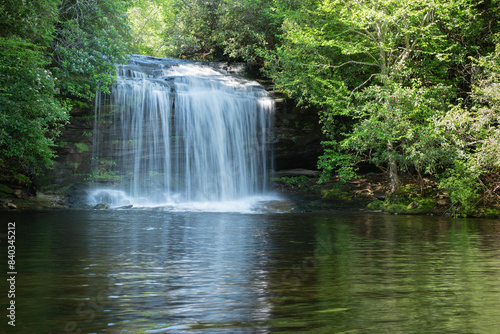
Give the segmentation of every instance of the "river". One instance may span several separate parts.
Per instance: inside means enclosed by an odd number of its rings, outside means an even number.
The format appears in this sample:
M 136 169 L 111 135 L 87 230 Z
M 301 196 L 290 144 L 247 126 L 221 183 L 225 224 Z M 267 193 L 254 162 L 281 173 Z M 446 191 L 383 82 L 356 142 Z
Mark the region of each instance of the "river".
M 16 222 L 16 283 L 15 288 L 16 326 L 6 328 L 8 333 L 349 333 L 495 333 L 500 323 L 500 221 L 420 216 L 398 216 L 374 214 L 320 213 L 255 214 L 204 212 L 174 212 L 160 208 L 121 210 L 78 210 L 2 213 L 1 219 L 4 234 L 8 222 Z M 7 254 L 7 238 L 1 238 L 2 252 Z

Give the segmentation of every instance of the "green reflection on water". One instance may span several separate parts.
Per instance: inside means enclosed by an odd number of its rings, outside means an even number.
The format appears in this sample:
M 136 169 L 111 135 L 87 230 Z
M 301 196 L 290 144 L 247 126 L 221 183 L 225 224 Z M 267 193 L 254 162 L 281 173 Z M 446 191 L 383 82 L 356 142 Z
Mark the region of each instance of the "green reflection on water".
M 494 333 L 500 321 L 500 256 L 497 246 L 500 239 L 490 234 L 482 235 L 480 229 L 490 224 L 494 229 L 498 229 L 498 222 L 437 219 L 425 217 L 366 216 L 342 217 L 327 217 L 320 215 L 312 223 L 316 233 L 315 253 L 296 261 L 300 264 L 287 269 L 293 272 L 292 276 L 273 285 L 277 295 L 271 325 L 275 329 L 285 332 L 346 333 Z M 485 247 L 484 243 L 493 239 L 496 243 L 495 248 Z M 324 249 L 328 243 L 331 247 Z

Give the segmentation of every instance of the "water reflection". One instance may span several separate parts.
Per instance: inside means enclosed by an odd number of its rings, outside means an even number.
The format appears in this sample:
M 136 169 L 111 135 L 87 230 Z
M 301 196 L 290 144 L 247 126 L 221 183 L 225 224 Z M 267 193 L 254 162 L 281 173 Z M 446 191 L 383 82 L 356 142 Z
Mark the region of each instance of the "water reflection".
M 500 280 L 499 250 L 495 247 L 481 250 L 481 240 L 499 239 L 492 234 L 480 235 L 478 229 L 488 230 L 485 226 L 492 226 L 495 231 L 498 227 L 497 222 L 432 219 L 425 217 L 380 216 L 322 217 L 317 217 L 315 224 L 316 235 L 333 239 L 331 253 L 326 256 L 315 256 L 317 267 L 296 270 L 295 281 L 289 286 L 278 284 L 274 289 L 281 290 L 284 297 L 274 303 L 275 311 L 272 316 L 273 328 L 296 332 L 413 333 L 491 333 L 498 324 Z M 322 243 L 316 243 L 316 249 L 323 247 Z
M 0 218 L 3 222 L 17 220 L 17 263 L 19 270 L 16 300 L 18 307 L 16 333 L 272 333 L 494 333 L 500 318 L 500 265 L 499 222 L 484 220 L 454 220 L 446 218 L 374 215 L 314 214 L 248 214 L 170 212 L 147 210 L 119 211 L 77 211 L 24 213 Z

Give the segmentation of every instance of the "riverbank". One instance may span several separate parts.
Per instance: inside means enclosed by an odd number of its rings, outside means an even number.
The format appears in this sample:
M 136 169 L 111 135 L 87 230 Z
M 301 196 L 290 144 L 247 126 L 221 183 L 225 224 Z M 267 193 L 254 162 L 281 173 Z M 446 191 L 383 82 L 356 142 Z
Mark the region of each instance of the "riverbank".
M 319 176 L 318 172 L 303 170 L 291 170 L 278 173 L 274 180 L 276 190 L 298 203 L 299 210 L 310 211 L 327 210 L 359 212 L 376 212 L 394 214 L 449 216 L 460 217 L 460 207 L 453 204 L 448 194 L 438 187 L 438 180 L 430 178 L 417 179 L 407 174 L 400 175 L 403 186 L 397 195 L 390 195 L 388 174 L 380 173 L 367 173 L 345 183 L 341 183 L 335 178 L 326 183 L 318 184 Z M 499 189 L 491 190 L 487 189 L 478 200 L 479 205 L 477 211 L 468 216 L 480 218 L 500 218 L 500 205 L 499 201 L 500 195 L 493 192 Z M 490 182 L 500 184 L 500 175 L 492 175 Z
M 439 188 L 436 180 L 428 178 L 417 180 L 408 175 L 401 175 L 403 185 L 398 195 L 389 195 L 389 184 L 388 175 L 381 173 L 370 173 L 362 175 L 358 178 L 342 183 L 334 178 L 327 183 L 319 184 L 319 172 L 314 170 L 298 169 L 277 172 L 273 180 L 273 187 L 275 192 L 285 199 L 287 209 L 283 210 L 283 204 L 271 204 L 270 207 L 279 206 L 279 212 L 319 212 L 323 211 L 346 212 L 365 212 L 395 214 L 447 216 L 460 217 L 459 207 L 452 203 L 449 196 Z M 18 210 L 92 208 L 85 204 L 85 184 L 76 184 L 71 187 L 44 193 L 19 186 L 0 185 L 0 210 Z M 490 206 L 479 207 L 471 217 L 496 218 L 500 217 L 500 208 L 498 204 L 490 200 Z M 491 191 L 484 193 L 481 199 L 486 204 L 485 194 L 491 196 Z

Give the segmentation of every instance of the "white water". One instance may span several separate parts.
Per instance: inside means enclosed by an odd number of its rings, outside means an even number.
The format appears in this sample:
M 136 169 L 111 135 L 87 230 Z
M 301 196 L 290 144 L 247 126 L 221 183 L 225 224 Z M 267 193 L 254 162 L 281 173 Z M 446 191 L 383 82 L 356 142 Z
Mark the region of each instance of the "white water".
M 207 66 L 181 61 L 135 56 L 128 65 L 118 67 L 118 79 L 108 99 L 96 102 L 96 119 L 94 133 L 94 181 L 105 186 L 98 186 L 89 193 L 89 204 L 106 203 L 113 207 L 128 205 L 141 206 L 172 206 L 210 211 L 244 211 L 254 203 L 269 198 L 269 171 L 273 168 L 269 136 L 272 126 L 273 101 L 264 89 L 255 82 L 240 79 Z M 111 174 L 118 180 L 114 182 L 100 182 Z

